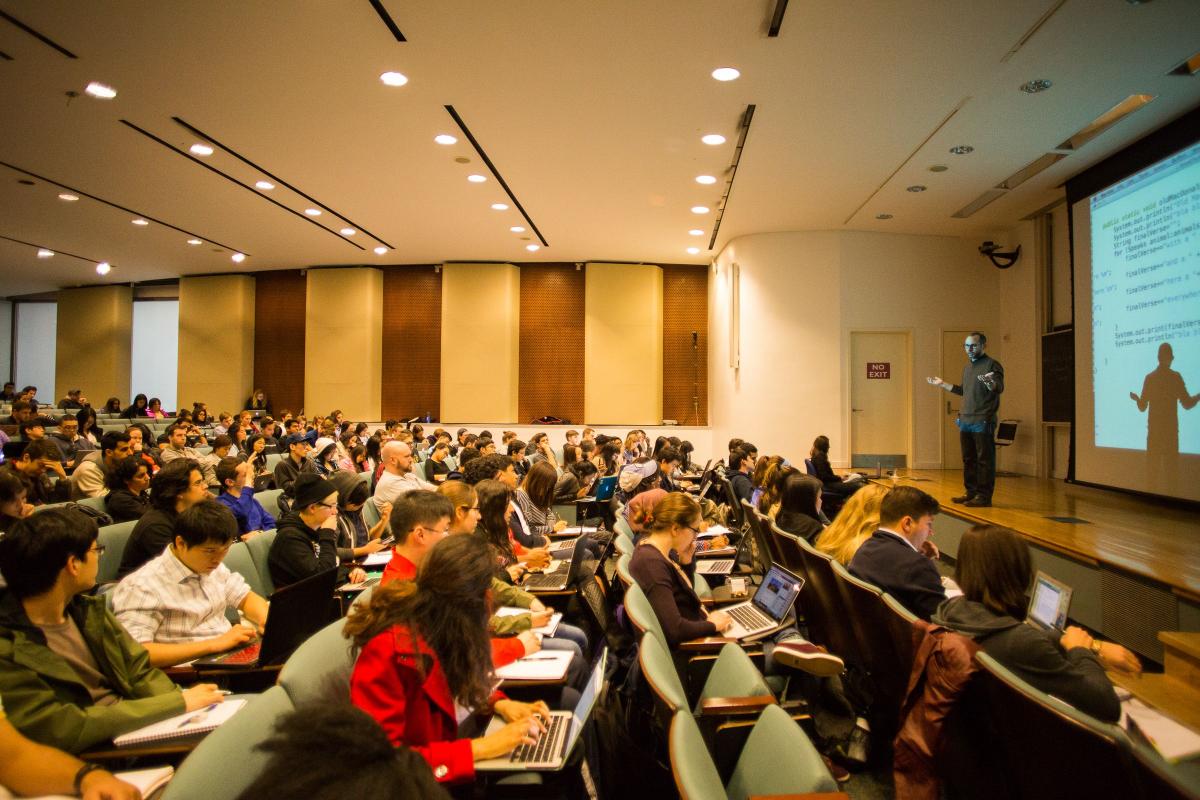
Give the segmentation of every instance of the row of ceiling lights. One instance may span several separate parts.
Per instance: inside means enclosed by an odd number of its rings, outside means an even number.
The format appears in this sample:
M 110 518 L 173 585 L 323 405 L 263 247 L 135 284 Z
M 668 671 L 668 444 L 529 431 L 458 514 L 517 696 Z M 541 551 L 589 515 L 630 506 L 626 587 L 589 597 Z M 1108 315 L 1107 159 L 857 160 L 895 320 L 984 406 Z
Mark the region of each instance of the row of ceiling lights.
M 740 77 L 740 71 L 732 67 L 720 67 L 712 71 L 711 75 L 713 79 L 723 82 L 733 81 Z M 701 136 L 701 143 L 710 146 L 718 146 L 726 143 L 726 137 L 716 133 L 709 133 Z M 701 185 L 713 185 L 718 181 L 714 175 L 702 174 L 695 177 L 695 182 Z M 707 214 L 711 211 L 709 207 L 701 205 L 691 206 L 691 212 L 698 215 Z M 704 236 L 705 230 L 698 228 L 688 230 L 688 236 Z M 702 250 L 695 246 L 688 246 L 685 251 L 690 255 L 698 255 Z

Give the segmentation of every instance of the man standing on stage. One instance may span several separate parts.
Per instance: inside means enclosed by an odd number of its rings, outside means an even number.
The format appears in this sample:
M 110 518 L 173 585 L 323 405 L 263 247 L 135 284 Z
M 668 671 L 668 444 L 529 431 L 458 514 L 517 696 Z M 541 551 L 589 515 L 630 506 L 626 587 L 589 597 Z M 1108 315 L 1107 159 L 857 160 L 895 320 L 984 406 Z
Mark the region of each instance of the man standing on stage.
M 1000 395 L 1004 388 L 1003 366 L 985 353 L 987 337 L 979 332 L 973 332 L 965 338 L 964 347 L 969 363 L 964 369 L 961 385 L 950 384 L 939 377 L 927 378 L 928 382 L 964 398 L 956 421 L 959 428 L 964 474 L 965 495 L 952 498 L 953 502 L 972 507 L 990 507 L 995 481 L 995 448 L 994 437 Z

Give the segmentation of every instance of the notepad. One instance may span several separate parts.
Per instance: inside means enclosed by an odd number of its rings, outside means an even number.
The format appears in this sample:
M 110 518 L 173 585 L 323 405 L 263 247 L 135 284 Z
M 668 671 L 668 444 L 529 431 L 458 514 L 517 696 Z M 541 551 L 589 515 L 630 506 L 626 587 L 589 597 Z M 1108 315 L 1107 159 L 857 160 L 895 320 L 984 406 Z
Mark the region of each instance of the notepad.
M 246 705 L 247 701 L 243 699 L 236 699 L 210 705 L 204 709 L 184 713 L 114 738 L 113 743 L 119 747 L 182 738 L 212 731 L 229 719 Z
M 1122 701 L 1122 724 L 1130 730 L 1138 733 L 1152 745 L 1165 760 L 1174 763 L 1190 758 L 1200 753 L 1200 735 L 1135 698 Z
M 575 536 L 587 534 L 592 534 L 598 532 L 597 526 L 576 526 L 564 527 L 561 531 L 556 532 L 556 536 Z
M 393 556 L 393 550 L 389 549 L 380 551 L 370 554 L 364 559 L 363 564 L 365 567 L 380 566 L 384 566 L 389 563 Z
M 175 772 L 173 766 L 164 766 L 148 769 L 113 773 L 115 777 L 138 788 L 143 797 L 148 797 L 171 780 Z M 47 795 L 34 798 L 31 800 L 71 800 L 67 795 Z M 0 797 L 12 797 L 4 792 L 0 786 Z
M 573 651 L 551 651 L 541 650 L 497 669 L 495 674 L 499 678 L 506 680 L 559 680 L 564 677 L 573 655 Z
M 706 531 L 696 533 L 696 539 L 702 539 L 714 537 L 720 535 L 727 535 L 731 533 L 730 529 L 720 524 L 711 524 Z
M 544 626 L 531 628 L 531 631 L 543 636 L 553 636 L 564 615 L 559 612 L 555 612 L 548 623 Z M 529 609 L 505 606 L 500 608 L 495 611 L 495 616 L 501 617 L 521 614 L 530 613 Z

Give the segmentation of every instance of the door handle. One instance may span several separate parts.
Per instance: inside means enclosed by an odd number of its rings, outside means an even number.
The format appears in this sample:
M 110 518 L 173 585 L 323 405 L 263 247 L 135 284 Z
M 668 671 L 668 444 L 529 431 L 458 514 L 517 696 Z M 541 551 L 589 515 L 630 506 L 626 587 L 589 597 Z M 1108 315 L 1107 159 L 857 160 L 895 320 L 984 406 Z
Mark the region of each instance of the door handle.
M 947 415 L 953 414 L 952 413 L 951 403 L 948 399 L 946 402 L 946 411 Z
M 863 411 L 863 409 L 857 408 L 851 408 L 852 412 L 859 412 Z

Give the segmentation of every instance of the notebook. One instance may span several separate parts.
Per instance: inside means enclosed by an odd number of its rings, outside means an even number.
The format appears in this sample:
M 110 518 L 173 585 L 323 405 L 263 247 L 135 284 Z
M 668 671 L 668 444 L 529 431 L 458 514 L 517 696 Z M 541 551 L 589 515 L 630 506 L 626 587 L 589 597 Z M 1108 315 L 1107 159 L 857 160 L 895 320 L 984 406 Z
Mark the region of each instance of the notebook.
M 532 628 L 529 630 L 542 636 L 553 636 L 564 615 L 559 612 L 553 613 L 550 621 L 544 626 Z M 500 608 L 495 611 L 495 616 L 502 617 L 530 613 L 529 609 L 505 606 Z
M 606 647 L 599 658 L 573 712 L 559 711 L 551 712 L 546 730 L 533 745 L 521 744 L 508 755 L 476 762 L 474 767 L 478 771 L 557 770 L 563 767 L 589 718 L 596 701 L 604 686 L 607 657 Z M 494 716 L 484 734 L 495 733 L 506 724 L 500 717 Z
M 505 680 L 543 680 L 547 681 L 560 680 L 564 677 L 573 657 L 573 650 L 540 650 L 501 667 L 495 670 L 496 677 Z
M 187 712 L 122 735 L 114 738 L 113 743 L 119 747 L 171 740 L 211 732 L 232 717 L 248 703 L 245 699 L 234 699 L 219 703 L 215 703 L 201 710 Z
M 366 556 L 362 563 L 364 567 L 381 566 L 385 566 L 391 561 L 393 554 L 392 548 L 375 552 Z
M 750 640 L 780 627 L 788 616 L 804 582 L 803 578 L 776 564 L 771 566 L 751 600 L 723 608 L 733 619 L 733 625 L 722 635 L 742 640 Z
M 174 775 L 174 768 L 170 765 L 140 770 L 119 772 L 113 773 L 115 777 L 138 788 L 143 798 L 148 798 L 156 791 L 167 784 Z M 43 795 L 31 800 L 69 800 L 68 795 Z M 0 787 L 0 797 L 11 797 L 4 792 Z
M 1165 760 L 1173 764 L 1200 754 L 1200 735 L 1135 698 L 1122 701 L 1122 710 L 1121 725 L 1153 746 Z
M 1054 630 L 1063 631 L 1065 628 L 1073 590 L 1068 586 L 1052 578 L 1042 571 L 1038 571 L 1035 577 L 1033 590 L 1027 612 L 1026 621 L 1033 626 L 1046 631 Z

